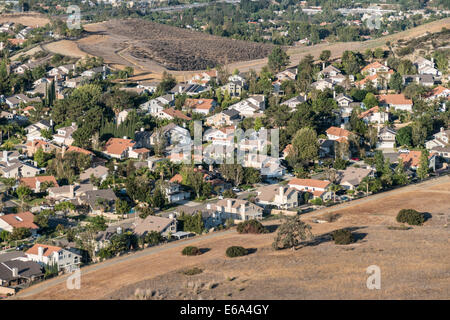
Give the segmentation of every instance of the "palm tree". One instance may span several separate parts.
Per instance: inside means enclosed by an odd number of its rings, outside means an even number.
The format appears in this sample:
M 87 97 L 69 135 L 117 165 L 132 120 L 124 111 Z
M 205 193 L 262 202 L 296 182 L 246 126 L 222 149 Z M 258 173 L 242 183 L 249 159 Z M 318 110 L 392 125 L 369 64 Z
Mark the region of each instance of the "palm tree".
M 337 184 L 332 183 L 330 187 L 330 191 L 334 192 L 333 193 L 333 201 L 336 202 L 336 192 L 340 190 L 341 190 L 341 186 Z

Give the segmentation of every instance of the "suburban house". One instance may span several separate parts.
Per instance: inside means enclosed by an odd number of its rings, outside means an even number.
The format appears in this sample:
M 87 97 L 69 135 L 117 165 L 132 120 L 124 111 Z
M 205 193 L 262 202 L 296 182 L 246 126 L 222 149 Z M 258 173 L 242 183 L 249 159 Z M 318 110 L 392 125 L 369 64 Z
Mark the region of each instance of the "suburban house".
M 25 104 L 36 102 L 40 102 L 41 100 L 39 97 L 31 98 L 23 94 L 18 94 L 8 97 L 6 97 L 4 101 L 11 109 L 14 109 L 20 106 L 21 103 Z
M 450 145 L 450 129 L 445 130 L 444 127 L 441 127 L 439 132 L 433 135 L 433 140 L 426 141 L 425 143 L 426 149 L 431 150 L 436 147 L 445 147 L 449 145 Z
M 423 74 L 421 75 L 403 75 L 402 77 L 404 86 L 408 86 L 410 84 L 414 83 L 425 86 L 429 87 L 433 86 L 435 81 L 433 75 L 429 74 Z
M 155 93 L 158 87 L 159 83 L 160 82 L 153 82 L 143 81 L 139 81 L 137 84 L 137 88 L 140 88 L 145 90 L 150 93 Z
M 231 96 L 229 97 L 239 97 L 243 91 L 245 86 L 244 82 L 243 81 L 235 80 L 234 81 L 230 81 L 221 87 L 221 90 L 224 92 L 229 92 L 227 93 Z
M 26 212 L 12 213 L 0 216 L 0 230 L 5 230 L 11 233 L 14 228 L 24 228 L 29 229 L 32 235 L 36 235 L 39 228 L 39 226 L 34 223 L 34 216 L 31 212 L 27 211 Z
M 279 105 L 284 105 L 288 106 L 291 110 L 291 111 L 295 111 L 297 106 L 302 103 L 306 102 L 307 98 L 306 95 L 301 95 L 294 97 L 283 102 Z
M 107 178 L 108 174 L 109 171 L 107 167 L 100 165 L 93 168 L 89 168 L 80 174 L 80 181 L 83 182 L 87 182 L 91 179 L 91 175 L 98 179 L 102 182 Z
M 165 119 L 169 120 L 180 119 L 186 121 L 190 121 L 191 119 L 189 116 L 185 115 L 182 111 L 178 110 L 177 110 L 172 107 L 173 108 L 168 108 L 164 109 L 157 114 L 156 117 L 160 119 Z
M 174 95 L 172 94 L 166 94 L 168 95 L 161 96 L 154 99 L 152 99 L 140 105 L 140 109 L 141 109 L 152 115 L 156 115 L 161 111 L 163 110 L 165 106 L 173 106 L 174 102 L 175 102 Z
M 307 192 L 312 194 L 314 198 L 320 198 L 325 201 L 331 197 L 331 193 L 329 189 L 331 182 L 326 180 L 304 179 L 295 178 L 289 181 L 288 186 L 295 189 L 303 192 Z
M 176 125 L 175 123 L 170 123 L 170 124 L 155 130 L 150 137 L 150 141 L 151 145 L 155 145 L 162 137 L 160 136 L 164 135 L 166 139 L 167 144 L 172 146 L 189 144 L 191 141 L 191 137 L 190 132 L 186 129 Z
M 347 108 L 353 101 L 353 99 L 341 93 L 334 98 L 336 102 L 337 102 L 339 107 L 343 108 Z
M 373 75 L 380 73 L 387 72 L 389 71 L 389 67 L 386 66 L 377 61 L 371 63 L 363 68 L 361 71 L 362 74 Z
M 277 73 L 275 76 L 280 82 L 292 80 L 296 80 L 297 70 L 297 68 L 293 67 L 295 68 L 289 68 L 283 71 Z
M 333 89 L 334 85 L 334 81 L 329 78 L 324 78 L 326 79 L 320 79 L 315 82 L 314 81 L 311 85 L 311 87 L 317 90 L 321 90 L 322 91 L 326 89 Z
M 391 108 L 395 110 L 402 110 L 410 112 L 412 112 L 413 102 L 411 99 L 407 99 L 404 95 L 405 94 L 383 94 L 377 96 L 379 103 L 380 101 L 380 106 L 388 107 L 390 112 Z
M 37 150 L 42 149 L 43 152 L 48 153 L 52 152 L 53 150 L 57 150 L 60 148 L 50 142 L 43 141 L 45 140 L 33 139 L 35 140 L 30 140 L 26 142 L 27 154 L 30 158 L 31 157 L 35 154 Z
M 27 141 L 31 141 L 36 139 L 43 140 L 43 138 L 41 135 L 41 131 L 43 130 L 47 130 L 52 129 L 53 125 L 52 121 L 41 120 L 37 122 L 30 125 L 25 128 L 25 130 L 27 134 Z
M 435 68 L 435 64 L 433 59 L 433 57 L 431 61 L 422 57 L 418 57 L 415 61 L 415 65 L 417 66 L 417 70 L 420 75 L 428 74 L 430 75 L 437 76 L 441 76 L 442 74 L 439 70 Z
M 57 187 L 59 186 L 54 176 L 34 176 L 36 177 L 31 177 L 21 178 L 20 181 L 21 184 L 26 186 L 35 192 L 41 192 L 41 188 L 45 185 L 48 187 Z
M 179 83 L 175 85 L 175 87 L 170 90 L 170 93 L 177 94 L 185 94 L 189 96 L 191 96 L 199 94 L 208 90 L 209 90 L 209 87 L 207 86 L 196 84 L 183 83 Z
M 212 80 L 217 78 L 217 74 L 218 75 L 216 70 L 210 70 L 208 71 L 207 71 L 195 74 L 192 77 L 189 81 L 190 84 L 197 84 L 206 85 Z
M 378 133 L 378 136 L 377 149 L 386 149 L 390 150 L 394 149 L 396 141 L 396 131 L 386 126 L 387 127 L 383 127 Z
M 168 218 L 150 215 L 144 219 L 140 219 L 134 228 L 134 232 L 139 236 L 144 236 L 153 231 L 157 232 L 166 237 L 176 232 L 177 230 L 177 220 L 173 218 Z
M 342 128 L 332 126 L 326 130 L 326 132 L 328 139 L 333 140 L 338 140 L 338 141 L 343 139 L 348 140 L 351 135 L 353 134 L 352 132 Z
M 179 184 L 177 183 L 168 183 L 163 189 L 168 203 L 171 204 L 171 203 L 175 203 L 186 200 L 190 198 L 190 193 L 182 190 Z
M 115 212 L 115 203 L 118 199 L 113 190 L 111 189 L 102 189 L 98 190 L 92 190 L 86 191 L 83 195 L 78 198 L 78 202 L 81 204 L 86 204 L 90 209 L 91 213 L 100 215 L 106 213 L 111 213 Z
M 128 157 L 129 153 L 130 150 L 135 146 L 135 142 L 133 140 L 124 138 L 111 138 L 105 143 L 105 148 L 103 152 L 107 157 L 120 159 L 124 159 Z
M 185 100 L 184 109 L 185 111 L 190 110 L 193 112 L 199 113 L 207 115 L 213 112 L 216 105 L 217 104 L 214 99 L 193 99 L 189 98 Z
M 92 191 L 98 189 L 94 185 L 87 183 L 82 183 L 84 184 L 66 185 L 58 187 L 52 187 L 48 188 L 48 194 L 47 198 L 56 201 L 62 201 L 73 200 L 79 198 L 84 195 L 88 191 Z
M 383 111 L 379 106 L 375 106 L 375 107 L 365 111 L 358 115 L 358 118 L 362 120 L 367 124 L 372 123 L 382 124 L 388 121 L 389 119 L 389 115 L 388 113 Z
M 72 137 L 72 134 L 76 131 L 78 127 L 76 123 L 74 122 L 69 126 L 60 128 L 56 130 L 56 134 L 53 135 L 53 141 L 61 145 L 63 145 L 70 146 L 74 141 Z
M 407 153 L 403 153 L 399 154 L 399 158 L 401 158 L 405 167 L 406 168 L 410 168 L 416 170 L 419 168 L 420 164 L 420 158 L 422 154 L 422 151 L 421 151 L 412 150 Z M 435 168 L 435 154 L 430 154 L 428 158 L 429 162 L 429 168 Z
M 372 169 L 368 169 L 353 167 L 348 167 L 344 170 L 338 170 L 337 173 L 338 177 L 337 181 L 342 187 L 348 190 L 353 190 L 357 188 L 363 179 L 369 176 L 373 176 L 374 171 Z
M 47 245 L 43 244 L 34 244 L 34 246 L 29 249 L 25 252 L 26 256 L 31 260 L 36 262 L 42 265 L 49 265 L 56 264 L 58 268 L 58 271 L 71 272 L 74 270 L 78 269 L 81 261 L 81 255 L 72 251 L 67 250 L 60 247 Z
M 217 113 L 211 116 L 206 119 L 206 125 L 216 127 L 229 126 L 237 124 L 237 123 L 240 119 L 240 117 L 239 112 L 233 109 L 228 109 L 218 113 Z
M 450 89 L 444 87 L 440 85 L 431 90 L 425 98 L 425 100 L 429 101 L 432 100 L 438 100 L 442 98 L 445 100 L 449 100 L 450 98 Z
M 264 95 L 253 95 L 248 98 L 230 106 L 229 109 L 233 109 L 237 111 L 240 115 L 242 117 L 253 117 L 259 115 L 261 115 L 263 111 L 265 108 L 265 99 Z
M 0 262 L 0 286 L 5 287 L 11 287 L 20 286 L 25 284 L 29 284 L 35 281 L 42 279 L 44 275 L 43 269 L 41 265 L 33 261 L 26 261 L 19 259 L 14 259 L 12 260 Z
M 340 70 L 332 65 L 328 65 L 328 66 L 324 68 L 318 73 L 318 77 L 322 79 L 327 78 L 333 77 L 338 75 L 342 73 L 341 70 Z
M 15 161 L 0 162 L 0 173 L 3 177 L 8 178 L 15 178 L 17 179 L 21 177 L 33 177 L 40 173 L 42 170 L 32 165 L 18 160 L 13 160 Z
M 214 210 L 219 216 L 222 221 L 229 219 L 233 219 L 235 221 L 242 221 L 256 219 L 261 221 L 264 209 L 250 202 L 245 200 L 225 198 L 225 199 L 218 200 L 215 204 L 207 203 L 207 210 Z
M 288 209 L 296 207 L 299 205 L 299 192 L 297 189 L 290 187 L 278 185 L 270 185 L 256 189 L 257 195 L 256 205 L 257 204 L 263 207 L 268 206 L 272 206 L 276 207 L 280 209 Z

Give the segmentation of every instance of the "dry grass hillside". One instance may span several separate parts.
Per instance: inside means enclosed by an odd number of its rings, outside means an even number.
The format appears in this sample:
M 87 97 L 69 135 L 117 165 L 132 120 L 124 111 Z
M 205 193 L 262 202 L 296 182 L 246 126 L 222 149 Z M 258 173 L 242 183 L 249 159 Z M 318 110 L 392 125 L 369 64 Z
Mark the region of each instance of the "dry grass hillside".
M 303 215 L 303 220 L 312 225 L 316 239 L 297 250 L 272 251 L 271 246 L 278 221 L 272 221 L 268 225 L 272 232 L 264 235 L 240 235 L 233 231 L 228 231 L 197 238 L 188 242 L 205 250 L 202 255 L 194 257 L 182 256 L 180 252 L 187 242 L 177 242 L 165 247 L 153 248 L 117 258 L 82 269 L 81 290 L 66 290 L 64 277 L 51 280 L 22 291 L 17 298 L 34 299 L 266 299 L 450 299 L 450 239 L 449 235 L 450 207 L 450 177 L 444 177 L 437 180 L 403 188 L 346 204 L 342 206 L 314 212 Z M 390 227 L 399 225 L 395 220 L 396 213 L 403 208 L 412 208 L 430 214 L 423 226 L 413 227 L 407 230 L 395 230 Z M 358 242 L 348 245 L 337 245 L 330 239 L 329 232 L 343 227 L 352 228 Z M 377 264 L 381 269 L 381 290 L 368 290 L 366 286 L 366 267 Z M 230 245 L 241 245 L 252 250 L 250 255 L 238 258 L 226 258 L 224 252 Z M 318 224 L 312 221 L 330 214 L 339 214 L 335 222 Z M 196 267 L 202 270 L 200 274 L 188 276 L 183 272 Z

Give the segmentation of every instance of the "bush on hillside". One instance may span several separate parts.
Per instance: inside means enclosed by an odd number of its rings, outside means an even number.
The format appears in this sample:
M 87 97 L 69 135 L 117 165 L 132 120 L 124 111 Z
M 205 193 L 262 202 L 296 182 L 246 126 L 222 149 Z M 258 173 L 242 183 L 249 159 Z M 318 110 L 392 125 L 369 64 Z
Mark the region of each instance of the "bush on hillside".
M 402 223 L 406 223 L 410 225 L 421 225 L 424 223 L 425 219 L 423 213 L 421 213 L 413 209 L 403 209 L 401 210 L 400 210 L 396 218 L 397 221 Z
M 263 226 L 261 222 L 253 219 L 254 220 L 250 220 L 244 221 L 242 222 L 237 225 L 237 231 L 242 234 L 243 233 L 251 233 L 258 234 L 267 232 L 266 228 Z
M 240 246 L 232 246 L 226 249 L 226 255 L 231 258 L 234 257 L 244 256 L 248 254 L 248 250 Z
M 188 256 L 193 256 L 200 255 L 201 253 L 198 247 L 192 246 L 187 246 L 182 250 L 182 254 Z
M 335 242 L 335 244 L 344 245 L 349 244 L 354 242 L 354 238 L 352 233 L 350 230 L 344 229 L 340 229 L 332 232 L 332 237 Z

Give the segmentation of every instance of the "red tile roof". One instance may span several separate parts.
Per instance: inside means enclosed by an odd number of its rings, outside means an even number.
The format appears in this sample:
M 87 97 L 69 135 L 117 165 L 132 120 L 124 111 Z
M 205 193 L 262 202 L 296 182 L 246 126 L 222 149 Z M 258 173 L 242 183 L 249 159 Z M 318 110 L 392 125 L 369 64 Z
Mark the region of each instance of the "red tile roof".
M 43 256 L 49 257 L 53 252 L 58 252 L 63 249 L 61 247 L 45 245 L 46 244 L 35 244 L 34 246 L 29 249 L 25 252 L 27 254 L 38 255 L 38 249 L 39 247 L 43 247 L 44 249 Z
M 184 120 L 189 121 L 192 119 L 186 115 L 182 112 L 173 108 L 168 108 L 161 111 L 163 112 L 170 116 Z
M 192 99 L 188 98 L 187 100 L 186 98 L 185 104 L 187 107 L 195 109 L 209 110 L 212 108 L 214 100 L 212 99 Z
M 17 213 L 2 215 L 4 216 L 0 216 L 1 221 L 2 220 L 14 228 L 40 229 L 39 228 L 34 222 L 34 216 L 31 212 L 27 211 L 25 212 Z
M 405 97 L 404 94 L 385 94 L 381 95 L 376 96 L 380 102 L 380 103 L 392 105 L 412 105 L 413 101 Z
M 107 142 L 105 146 L 105 151 L 110 154 L 118 155 L 122 155 L 123 152 L 129 148 L 127 147 L 132 147 L 136 144 L 130 139 L 114 138 L 110 138 Z
M 75 152 L 84 154 L 93 156 L 94 154 L 94 153 L 90 151 L 79 147 L 73 146 L 69 146 L 66 152 Z
M 36 176 L 34 177 L 25 177 L 20 179 L 20 183 L 30 188 L 31 189 L 35 189 L 36 187 L 36 183 L 38 180 L 41 184 L 46 182 L 53 183 L 54 188 L 59 186 L 54 176 Z
M 327 134 L 340 137 L 348 137 L 350 136 L 352 132 L 348 131 L 348 130 L 332 126 L 333 127 L 328 128 L 326 131 Z
M 290 180 L 288 184 L 291 185 L 305 186 L 309 187 L 318 188 L 326 188 L 330 183 L 329 181 L 325 180 L 310 179 L 306 179 L 292 178 L 294 179 Z

